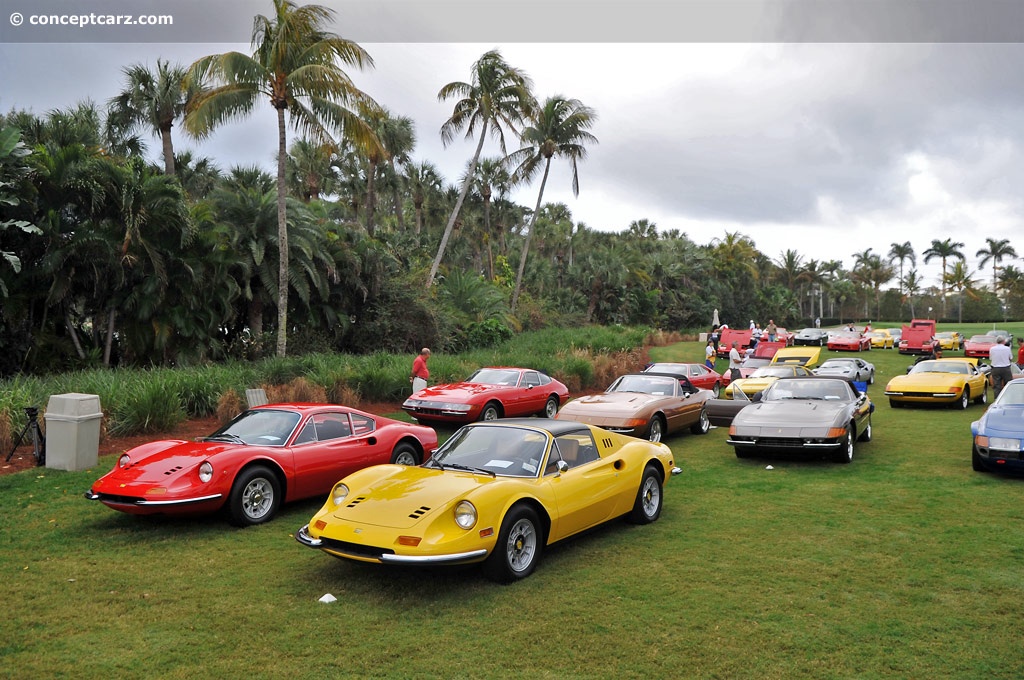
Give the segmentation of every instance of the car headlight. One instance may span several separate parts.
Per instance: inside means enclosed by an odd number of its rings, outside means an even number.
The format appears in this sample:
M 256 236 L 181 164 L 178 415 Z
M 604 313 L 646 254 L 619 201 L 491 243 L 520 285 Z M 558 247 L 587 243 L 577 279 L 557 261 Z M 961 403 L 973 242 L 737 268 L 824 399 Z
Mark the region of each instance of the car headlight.
M 445 403 L 440 406 L 441 410 L 461 412 L 465 413 L 470 411 L 472 407 L 470 404 L 450 403 Z
M 118 461 L 118 466 L 121 468 L 125 468 L 131 465 L 131 457 L 127 454 L 123 454 Z
M 988 437 L 988 448 L 997 450 L 1017 452 L 1021 450 L 1021 440 L 1013 438 L 995 437 Z
M 333 489 L 331 493 L 331 500 L 334 505 L 339 505 L 346 499 L 350 489 L 344 483 L 338 483 Z
M 477 520 L 477 511 L 473 504 L 468 501 L 462 500 L 456 506 L 454 512 L 456 522 L 462 529 L 471 529 L 475 524 Z
M 199 476 L 200 480 L 204 483 L 208 483 L 212 479 L 213 475 L 213 468 L 212 464 L 208 461 L 204 461 L 199 468 Z

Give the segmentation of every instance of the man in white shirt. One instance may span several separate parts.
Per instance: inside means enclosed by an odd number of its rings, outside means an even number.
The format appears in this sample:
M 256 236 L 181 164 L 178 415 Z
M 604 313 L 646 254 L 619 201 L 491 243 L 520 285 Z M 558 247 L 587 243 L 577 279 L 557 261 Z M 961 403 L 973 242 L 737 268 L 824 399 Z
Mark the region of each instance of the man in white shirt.
M 1012 379 L 1012 375 L 1010 366 L 1011 360 L 1011 350 L 1004 337 L 998 336 L 995 344 L 989 349 L 989 356 L 994 389 L 997 397 L 1004 385 Z
M 742 360 L 741 354 L 738 349 L 739 343 L 735 341 L 732 344 L 729 354 L 729 365 L 731 380 L 737 380 L 741 378 L 740 367 Z

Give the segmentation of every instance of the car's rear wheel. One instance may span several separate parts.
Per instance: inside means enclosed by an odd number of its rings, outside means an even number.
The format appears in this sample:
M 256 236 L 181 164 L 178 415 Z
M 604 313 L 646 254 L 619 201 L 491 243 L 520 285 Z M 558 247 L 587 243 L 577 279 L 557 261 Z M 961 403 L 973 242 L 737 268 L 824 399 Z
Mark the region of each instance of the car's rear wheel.
M 987 403 L 987 384 L 983 386 L 981 395 L 975 399 L 975 403 L 978 404 L 983 405 Z
M 979 452 L 978 451 L 977 446 L 972 444 L 972 453 L 971 455 L 972 469 L 977 472 L 985 472 L 986 469 L 983 463 Z
M 409 466 L 414 466 L 419 464 L 419 456 L 416 448 L 407 442 L 401 442 L 394 449 L 390 461 L 393 464 L 397 464 Z
M 546 402 L 543 413 L 544 417 L 549 418 L 554 418 L 557 413 L 559 405 L 558 397 L 551 395 Z
M 851 423 L 847 429 L 840 450 L 836 452 L 834 459 L 837 463 L 847 464 L 852 461 L 854 453 L 854 445 L 853 426 Z
M 710 430 L 710 422 L 706 407 L 702 407 L 699 416 L 698 421 L 692 425 L 690 429 L 691 433 L 700 435 L 705 434 Z
M 660 415 L 654 415 L 648 425 L 647 437 L 650 442 L 661 442 L 662 439 L 665 433 L 665 424 Z
M 243 470 L 234 482 L 228 503 L 231 523 L 237 526 L 250 526 L 269 521 L 276 513 L 280 505 L 282 495 L 279 480 L 271 470 L 263 466 L 255 466 Z
M 497 404 L 491 402 L 486 405 L 483 410 L 480 417 L 480 421 L 493 421 L 500 418 L 500 410 Z
M 862 431 L 858 437 L 858 441 L 865 442 L 870 442 L 872 438 L 872 429 L 871 416 L 869 415 L 865 429 Z
M 965 410 L 968 408 L 970 401 L 970 392 L 969 388 L 965 385 L 963 389 L 959 400 L 958 405 L 961 410 Z
M 721 382 L 716 382 L 713 387 L 712 391 L 715 398 L 720 398 L 721 390 Z
M 519 505 L 513 507 L 503 520 L 495 547 L 483 565 L 484 574 L 492 580 L 502 583 L 509 583 L 524 578 L 534 571 L 540 559 L 542 550 L 542 539 L 541 524 L 535 511 L 526 505 Z
M 649 465 L 645 468 L 638 490 L 634 506 L 628 517 L 629 522 L 640 525 L 652 523 L 660 517 L 663 503 L 662 484 L 661 477 L 653 466 Z

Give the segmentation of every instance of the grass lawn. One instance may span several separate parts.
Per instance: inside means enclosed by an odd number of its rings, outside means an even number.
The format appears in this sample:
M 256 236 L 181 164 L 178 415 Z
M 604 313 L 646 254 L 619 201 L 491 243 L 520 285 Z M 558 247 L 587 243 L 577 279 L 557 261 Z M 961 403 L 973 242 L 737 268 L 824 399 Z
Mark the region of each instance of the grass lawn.
M 904 371 L 911 360 L 890 350 L 862 354 L 877 367 L 873 442 L 858 445 L 851 465 L 796 459 L 736 459 L 722 428 L 702 437 L 686 434 L 668 440 L 685 472 L 668 482 L 662 519 L 646 528 L 615 522 L 548 551 L 534 576 L 512 586 L 493 585 L 472 568 L 433 570 L 383 568 L 342 562 L 301 546 L 290 537 L 321 505 L 316 501 L 290 505 L 271 524 L 238 531 L 218 517 L 195 522 L 129 517 L 81 498 L 91 482 L 114 463 L 112 455 L 93 470 L 71 473 L 40 469 L 0 477 L 0 597 L 4 603 L 0 634 L 0 675 L 7 677 L 354 677 L 618 677 L 805 678 L 896 677 L 1017 678 L 1024 675 L 1024 655 L 1017 632 L 1024 608 L 1024 480 L 971 472 L 969 425 L 984 409 L 890 408 L 882 393 L 888 378 Z M 702 345 L 694 341 L 651 351 L 656 361 L 702 360 Z M 333 605 L 316 601 L 327 592 L 339 598 Z

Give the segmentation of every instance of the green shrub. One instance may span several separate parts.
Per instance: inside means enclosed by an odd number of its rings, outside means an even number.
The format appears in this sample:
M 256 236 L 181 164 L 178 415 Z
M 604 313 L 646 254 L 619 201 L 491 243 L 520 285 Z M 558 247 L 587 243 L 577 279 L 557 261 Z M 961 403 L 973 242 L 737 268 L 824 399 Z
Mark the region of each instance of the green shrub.
M 186 418 L 186 414 L 172 380 L 152 376 L 149 380 L 135 380 L 122 395 L 121 399 L 108 411 L 109 420 L 107 426 L 108 433 L 115 436 L 133 434 L 167 432 Z

